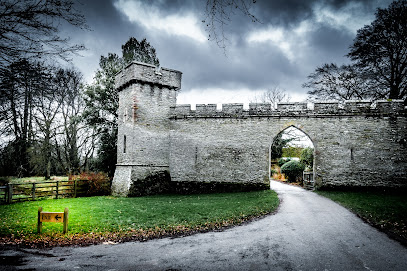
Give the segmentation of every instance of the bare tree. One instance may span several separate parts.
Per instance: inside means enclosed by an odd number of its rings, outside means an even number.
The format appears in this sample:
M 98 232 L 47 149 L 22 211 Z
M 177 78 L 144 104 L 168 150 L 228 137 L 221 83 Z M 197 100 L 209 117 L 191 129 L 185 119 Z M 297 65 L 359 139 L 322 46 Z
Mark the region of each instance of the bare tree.
M 335 64 L 325 64 L 321 67 L 319 67 L 308 77 L 309 81 L 302 86 L 313 89 L 307 93 L 313 98 L 320 99 L 349 100 L 350 99 L 403 99 L 407 105 L 407 0 L 399 0 L 391 3 L 387 9 L 383 9 L 379 8 L 376 13 L 376 19 L 369 25 L 367 25 L 357 31 L 356 37 L 348 55 L 347 56 L 354 62 L 350 65 L 343 65 L 339 67 Z
M 23 60 L 10 64 L 6 69 L 0 70 L 0 94 L 1 104 L 0 119 L 2 127 L 2 136 L 9 138 L 8 143 L 11 143 L 9 150 L 14 154 L 9 158 L 14 168 L 19 168 L 19 175 L 27 175 L 29 171 L 29 163 L 28 150 L 33 141 L 34 134 L 33 129 L 34 122 L 33 115 L 33 110 L 35 106 L 35 98 L 42 85 L 42 69 L 41 65 L 32 63 L 26 60 Z
M 84 103 L 81 97 L 81 92 L 83 76 L 80 72 L 74 69 L 59 69 L 54 76 L 55 91 L 59 93 L 60 106 L 58 110 L 60 117 L 60 125 L 58 131 L 58 136 L 54 137 L 56 155 L 58 162 L 66 173 L 73 174 L 80 171 L 80 163 L 79 142 L 82 138 L 79 130 L 82 129 L 80 116 L 84 108 Z
M 35 155 L 37 159 L 34 159 L 35 162 L 32 166 L 34 171 L 42 173 L 46 179 L 50 179 L 51 173 L 51 164 L 54 148 L 52 145 L 52 139 L 55 138 L 57 133 L 59 124 L 57 120 L 60 106 L 64 102 L 60 94 L 57 90 L 52 82 L 54 78 L 50 70 L 48 73 L 43 76 L 43 84 L 35 98 L 37 106 L 34 109 L 34 118 L 37 130 L 36 135 L 36 141 L 37 145 L 40 149 L 40 151 L 36 150 Z
M 26 58 L 48 56 L 53 55 L 68 61 L 70 55 L 84 49 L 84 45 L 70 45 L 69 38 L 58 36 L 60 26 L 65 23 L 84 29 L 88 28 L 84 17 L 79 11 L 75 9 L 74 1 L 70 0 L 4 0 L 0 2 L 0 69 L 22 57 Z
M 225 27 L 232 21 L 232 17 L 235 13 L 237 11 L 241 13 L 245 16 L 249 18 L 253 22 L 260 22 L 250 11 L 252 4 L 256 3 L 256 0 L 207 0 L 205 12 L 206 18 L 202 21 L 206 26 L 206 30 L 208 33 L 208 39 L 216 42 L 219 47 L 225 50 L 226 44 L 227 39 L 225 33 Z
M 335 63 L 325 64 L 321 67 L 317 67 L 314 73 L 311 73 L 308 77 L 309 81 L 303 84 L 303 87 L 312 89 L 308 93 L 312 99 L 333 100 L 343 101 L 344 100 L 359 99 L 359 100 L 371 98 L 384 98 L 385 95 L 382 93 L 382 89 L 376 88 L 367 74 L 364 74 L 356 65 L 343 65 L 339 67 Z
M 24 60 L 11 65 L 0 73 L 1 106 L 0 117 L 0 124 L 2 128 L 2 136 L 6 139 L 2 147 L 2 159 L 8 160 L 2 162 L 3 172 L 20 175 L 38 174 L 49 178 L 52 172 L 65 174 L 78 172 L 85 166 L 80 164 L 81 154 L 85 163 L 93 151 L 93 129 L 87 128 L 81 117 L 84 107 L 84 102 L 81 96 L 82 88 L 82 76 L 77 70 L 46 66 L 42 64 Z
M 251 102 L 258 103 L 270 103 L 273 110 L 277 109 L 277 104 L 283 102 L 289 102 L 291 99 L 291 97 L 285 90 L 278 87 L 273 87 L 259 94 L 255 95 L 253 100 L 249 101 Z

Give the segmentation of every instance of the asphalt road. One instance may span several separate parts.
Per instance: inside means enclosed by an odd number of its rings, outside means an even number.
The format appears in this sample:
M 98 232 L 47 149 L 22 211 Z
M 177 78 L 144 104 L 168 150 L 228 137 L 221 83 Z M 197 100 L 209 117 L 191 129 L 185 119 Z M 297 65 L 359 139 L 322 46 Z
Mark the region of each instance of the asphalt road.
M 3 262 L 0 266 L 0 270 L 348 270 L 407 270 L 407 248 L 390 239 L 384 234 L 366 224 L 356 216 L 337 204 L 314 193 L 272 181 L 272 187 L 279 195 L 282 202 L 277 213 L 247 224 L 222 231 L 199 234 L 180 238 L 168 238 L 143 242 L 132 242 L 120 244 L 108 244 L 85 247 L 60 247 L 44 250 L 0 250 L 0 258 Z M 13 261 L 15 265 L 4 265 L 5 261 Z

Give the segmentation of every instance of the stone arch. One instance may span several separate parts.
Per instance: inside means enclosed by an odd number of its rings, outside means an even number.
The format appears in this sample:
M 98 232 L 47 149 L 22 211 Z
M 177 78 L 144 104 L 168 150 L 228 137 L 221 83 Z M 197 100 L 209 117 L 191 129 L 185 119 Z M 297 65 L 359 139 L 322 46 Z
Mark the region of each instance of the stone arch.
M 269 177 L 270 181 L 272 180 L 271 171 L 272 159 L 273 161 L 272 154 L 272 146 L 279 136 L 288 130 L 293 128 L 293 129 L 297 130 L 307 138 L 311 143 L 313 150 L 313 165 L 312 172 L 313 172 L 311 181 L 313 185 L 314 183 L 314 177 L 316 174 L 316 159 L 317 147 L 315 139 L 314 139 L 305 131 L 303 130 L 306 130 L 303 125 L 296 123 L 295 124 L 291 122 L 290 122 L 283 125 L 275 136 L 273 136 L 269 147 Z

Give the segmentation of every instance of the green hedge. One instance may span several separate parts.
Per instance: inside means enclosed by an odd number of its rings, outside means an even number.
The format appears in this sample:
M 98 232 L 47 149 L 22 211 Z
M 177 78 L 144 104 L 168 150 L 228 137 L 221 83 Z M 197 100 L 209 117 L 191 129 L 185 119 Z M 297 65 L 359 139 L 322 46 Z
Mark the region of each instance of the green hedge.
M 302 174 L 305 168 L 305 165 L 300 162 L 293 160 L 284 164 L 281 168 L 281 172 L 285 174 L 287 177 L 289 182 L 294 182 L 302 177 Z
M 290 159 L 292 158 L 280 158 L 278 161 L 278 165 L 280 168 L 286 163 L 292 160 Z

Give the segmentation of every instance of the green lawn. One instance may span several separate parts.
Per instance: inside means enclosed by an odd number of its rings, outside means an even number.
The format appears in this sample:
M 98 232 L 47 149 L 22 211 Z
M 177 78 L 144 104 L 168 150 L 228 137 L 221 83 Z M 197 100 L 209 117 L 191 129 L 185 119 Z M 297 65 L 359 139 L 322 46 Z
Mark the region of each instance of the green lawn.
M 375 192 L 353 192 L 331 191 L 317 191 L 318 194 L 334 200 L 355 213 L 371 224 L 383 230 L 407 245 L 407 193 Z
M 138 238 L 144 235 L 169 235 L 180 232 L 203 231 L 241 223 L 249 219 L 275 211 L 279 203 L 277 195 L 274 191 L 256 191 L 254 192 L 213 194 L 191 195 L 163 195 L 132 198 L 100 197 L 74 198 L 25 202 L 0 206 L 0 237 L 24 240 L 44 239 L 48 237 L 69 239 L 86 238 L 97 235 L 101 238 L 115 234 L 126 236 L 134 235 Z M 69 208 L 69 232 L 67 236 L 62 237 L 62 223 L 43 223 L 43 234 L 40 236 L 36 234 L 37 226 L 37 210 L 40 205 L 44 212 L 63 212 L 65 207 Z

